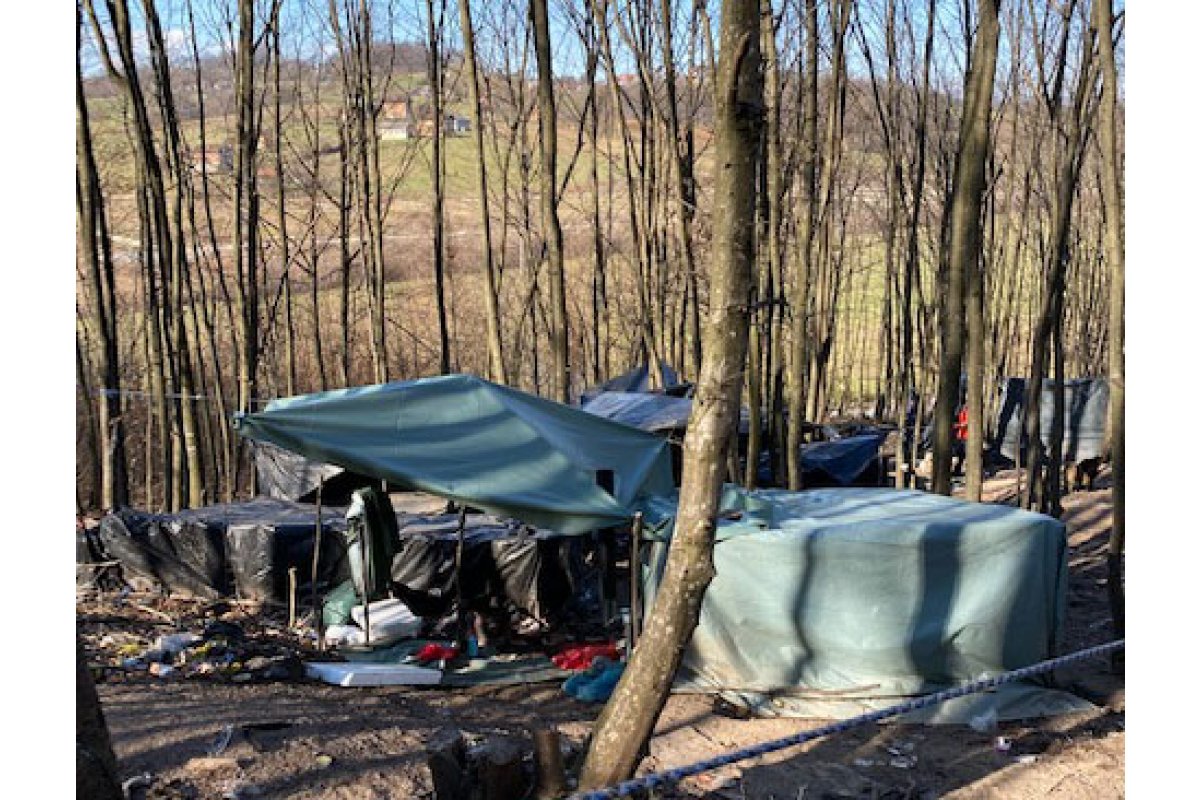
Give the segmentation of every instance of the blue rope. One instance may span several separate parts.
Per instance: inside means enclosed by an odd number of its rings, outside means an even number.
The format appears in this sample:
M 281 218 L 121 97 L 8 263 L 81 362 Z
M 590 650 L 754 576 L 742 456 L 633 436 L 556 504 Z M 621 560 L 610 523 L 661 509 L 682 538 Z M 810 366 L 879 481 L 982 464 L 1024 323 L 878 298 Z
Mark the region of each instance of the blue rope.
M 1124 638 L 1024 667 L 992 677 L 907 701 L 903 703 L 813 729 L 730 752 L 689 765 L 651 774 L 602 789 L 573 795 L 567 800 L 606 800 L 630 796 L 637 791 L 676 783 L 684 778 L 747 759 L 763 755 L 835 733 L 839 733 L 863 724 L 874 722 L 1017 681 L 1051 670 L 1071 662 L 1105 654 L 1124 647 Z

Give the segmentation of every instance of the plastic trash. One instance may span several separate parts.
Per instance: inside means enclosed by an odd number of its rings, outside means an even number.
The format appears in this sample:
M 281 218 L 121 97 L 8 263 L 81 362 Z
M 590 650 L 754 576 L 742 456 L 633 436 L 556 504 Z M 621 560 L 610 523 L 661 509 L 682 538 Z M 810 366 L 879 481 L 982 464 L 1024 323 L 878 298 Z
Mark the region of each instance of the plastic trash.
M 153 649 L 160 651 L 166 655 L 171 656 L 176 654 L 200 642 L 201 636 L 191 633 L 180 633 L 160 636 L 154 643 Z
M 416 636 L 422 625 L 422 619 L 412 613 L 408 606 L 398 599 L 387 599 L 370 603 L 368 607 L 369 611 L 369 643 L 375 645 L 410 637 Z M 367 618 L 362 605 L 351 608 L 351 619 L 365 630 Z
M 364 631 L 359 627 L 352 625 L 333 625 L 325 629 L 324 639 L 326 646 L 334 647 L 350 645 L 351 646 L 362 645 L 366 640 Z
M 1006 737 L 1002 736 L 997 736 L 994 742 L 994 749 L 998 752 L 1004 753 L 1009 751 L 1012 746 L 1012 741 Z
M 308 676 L 333 685 L 350 687 L 363 686 L 406 685 L 430 685 L 440 683 L 442 674 L 439 670 L 398 664 L 388 664 L 312 662 L 305 665 Z
M 997 729 L 998 723 L 998 715 L 994 707 L 982 713 L 971 718 L 968 723 L 971 728 L 977 732 L 982 733 L 992 733 Z
M 169 665 L 160 663 L 152 663 L 149 668 L 149 674 L 157 677 L 164 678 L 169 676 L 174 673 L 175 668 Z

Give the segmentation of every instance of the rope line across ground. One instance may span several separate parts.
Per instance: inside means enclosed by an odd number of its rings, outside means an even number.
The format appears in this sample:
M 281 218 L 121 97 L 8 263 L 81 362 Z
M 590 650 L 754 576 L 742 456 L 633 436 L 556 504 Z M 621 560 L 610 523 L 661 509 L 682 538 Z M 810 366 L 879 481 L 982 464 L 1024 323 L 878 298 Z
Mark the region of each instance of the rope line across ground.
M 1017 681 L 1055 669 L 1068 663 L 1106 654 L 1125 647 L 1123 638 L 949 689 L 916 698 L 902 703 L 785 737 L 733 751 L 688 765 L 647 775 L 598 790 L 576 793 L 568 800 L 606 800 L 631 796 L 634 792 L 676 783 L 684 778 L 800 744 L 861 725 L 900 715 L 929 706 Z

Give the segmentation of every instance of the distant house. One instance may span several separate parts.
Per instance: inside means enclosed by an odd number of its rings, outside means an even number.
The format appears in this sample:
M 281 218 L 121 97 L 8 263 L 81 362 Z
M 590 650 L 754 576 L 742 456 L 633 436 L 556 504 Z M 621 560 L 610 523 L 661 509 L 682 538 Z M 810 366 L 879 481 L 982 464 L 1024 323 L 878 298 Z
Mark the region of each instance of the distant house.
M 227 143 L 216 147 L 208 147 L 193 153 L 192 168 L 195 172 L 206 172 L 212 174 L 231 174 L 234 168 L 233 149 L 231 145 Z
M 407 140 L 413 137 L 413 132 L 414 124 L 407 120 L 396 120 L 384 118 L 377 126 L 378 134 L 381 140 Z
M 446 114 L 444 118 L 444 132 L 450 136 L 464 135 L 470 131 L 470 119 L 466 117 L 453 114 Z
M 436 129 L 432 111 L 428 103 L 414 102 L 413 96 L 405 99 L 385 101 L 380 107 L 380 119 L 377 126 L 378 135 L 381 140 L 405 140 L 421 138 L 432 138 Z M 463 135 L 470 130 L 470 119 L 454 114 L 442 114 L 442 130 L 444 135 L 451 136 Z

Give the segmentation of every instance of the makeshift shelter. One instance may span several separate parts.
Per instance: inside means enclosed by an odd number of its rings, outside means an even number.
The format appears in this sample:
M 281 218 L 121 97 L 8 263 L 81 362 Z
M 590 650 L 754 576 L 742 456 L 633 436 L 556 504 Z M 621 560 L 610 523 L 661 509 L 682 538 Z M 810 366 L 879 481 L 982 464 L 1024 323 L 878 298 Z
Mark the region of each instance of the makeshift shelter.
M 920 492 L 869 488 L 747 492 L 729 487 L 721 501 L 725 514 L 716 531 L 715 575 L 704 597 L 699 622 L 683 658 L 675 690 L 713 692 L 764 715 L 842 717 L 893 703 L 897 696 L 921 694 L 1054 656 L 1065 614 L 1067 574 L 1064 524 L 1050 517 L 1001 506 L 972 503 Z M 1082 701 L 1064 693 L 1023 685 L 941 706 L 932 721 L 963 722 L 981 709 L 993 709 L 1002 720 L 1080 709 Z M 659 497 L 646 506 L 647 537 L 656 540 L 645 554 L 646 608 L 650 608 L 666 563 L 676 499 Z
M 800 453 L 805 485 L 826 485 L 849 486 L 867 477 L 874 477 L 877 483 L 881 472 L 879 450 L 888 435 L 887 431 L 876 431 L 805 445 Z
M 588 413 L 638 428 L 645 431 L 662 434 L 680 433 L 686 429 L 691 413 L 692 403 L 691 399 L 651 393 L 604 391 L 584 403 L 583 408 Z
M 1062 463 L 1076 463 L 1103 456 L 1105 447 L 1109 392 L 1106 380 L 1102 378 L 1082 378 L 1064 382 L 1064 402 L 1065 406 L 1062 451 Z M 999 415 L 992 453 L 1014 461 L 1020 456 L 1024 463 L 1027 444 L 1022 435 L 1022 422 L 1025 412 L 1026 379 L 1009 377 L 1003 383 Z M 1049 447 L 1054 411 L 1054 392 L 1057 381 L 1043 380 L 1039 401 L 1040 431 L 1044 446 Z
M 428 492 L 501 516 L 509 516 L 563 534 L 576 534 L 620 524 L 631 517 L 634 503 L 643 497 L 673 490 L 668 444 L 654 435 L 469 375 L 451 375 L 319 393 L 275 400 L 260 412 L 238 416 L 235 424 L 243 437 L 268 442 L 310 458 L 385 480 L 398 487 Z
M 642 365 L 596 386 L 584 390 L 580 398 L 580 404 L 585 405 L 601 394 L 608 392 L 637 393 L 650 393 L 656 390 L 651 381 L 651 371 L 649 365 Z M 664 363 L 660 365 L 660 383 L 659 390 L 669 390 L 684 386 L 673 368 Z

